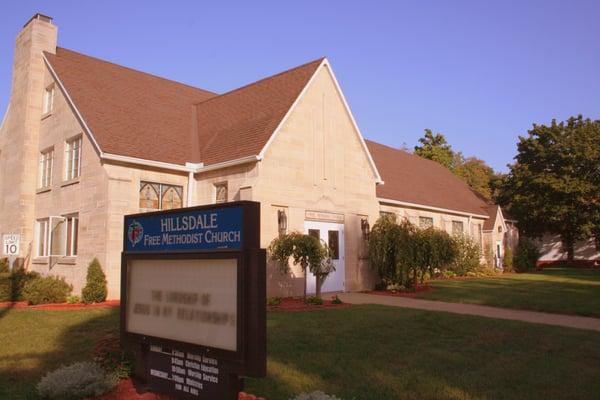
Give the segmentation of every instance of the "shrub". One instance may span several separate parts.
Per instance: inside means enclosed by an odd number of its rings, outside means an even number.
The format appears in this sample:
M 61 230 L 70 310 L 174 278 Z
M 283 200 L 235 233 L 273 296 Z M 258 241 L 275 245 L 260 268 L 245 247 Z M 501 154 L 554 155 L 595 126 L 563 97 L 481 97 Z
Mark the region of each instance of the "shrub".
M 341 299 L 337 296 L 339 295 L 334 295 L 332 298 L 331 303 L 334 304 L 341 304 L 343 303 Z
M 81 298 L 79 296 L 75 295 L 70 295 L 68 296 L 67 297 L 67 303 L 70 304 L 77 304 L 81 302 Z
M 23 300 L 23 287 L 25 283 L 39 276 L 39 274 L 32 272 L 26 272 L 23 268 L 18 268 L 9 273 L 0 273 L 0 301 L 19 301 Z
M 323 300 L 320 297 L 316 296 L 309 296 L 308 298 L 307 296 L 306 302 L 307 304 L 316 305 L 321 305 L 323 304 Z
M 68 295 L 72 292 L 72 286 L 67 283 L 63 277 L 48 276 L 44 277 L 38 276 L 33 279 L 28 280 L 23 287 L 23 291 L 22 291 L 24 299 L 31 305 L 54 303 L 65 303 Z
M 507 245 L 506 245 L 504 250 L 504 254 L 503 265 L 504 272 L 512 272 L 514 271 L 513 264 L 513 254 L 511 246 Z
M 463 235 L 455 235 L 453 239 L 456 251 L 456 256 L 449 268 L 459 276 L 466 276 L 470 274 L 478 272 L 481 268 L 481 252 L 478 244 L 467 236 Z
M 4 258 L 2 259 L 0 259 L 0 273 L 5 273 L 9 272 L 9 266 L 8 259 Z
M 514 267 L 517 272 L 524 272 L 535 269 L 537 265 L 537 261 L 540 256 L 540 252 L 536 244 L 531 240 L 524 237 L 519 240 L 514 257 L 513 256 L 514 263 Z
M 267 300 L 267 305 L 270 306 L 278 306 L 280 305 L 282 301 L 281 297 L 272 297 Z
M 343 400 L 333 395 L 329 395 L 321 391 L 314 391 L 316 392 L 308 393 L 303 393 L 297 396 L 290 399 L 291 400 Z
M 44 376 L 38 384 L 37 389 L 40 396 L 46 399 L 80 399 L 88 397 L 96 397 L 108 392 L 115 386 L 116 380 L 102 369 L 98 364 L 90 362 L 80 362 L 64 367 L 62 367 Z
M 87 304 L 94 303 L 99 303 L 105 301 L 107 296 L 107 284 L 105 275 L 98 260 L 94 258 L 88 267 L 86 281 L 86 285 L 82 291 L 82 301 Z

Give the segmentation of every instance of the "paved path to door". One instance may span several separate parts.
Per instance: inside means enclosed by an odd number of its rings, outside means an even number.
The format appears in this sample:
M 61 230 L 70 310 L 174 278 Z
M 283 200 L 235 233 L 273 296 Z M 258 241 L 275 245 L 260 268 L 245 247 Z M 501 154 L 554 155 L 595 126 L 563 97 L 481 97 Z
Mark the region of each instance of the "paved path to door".
M 423 310 L 447 312 L 459 314 L 472 315 L 500 319 L 514 320 L 542 324 L 561 326 L 572 328 L 600 331 L 600 319 L 596 318 L 539 312 L 522 310 L 518 310 L 470 304 L 452 303 L 393 296 L 377 295 L 362 293 L 340 293 L 339 296 L 342 301 L 353 304 L 374 304 L 419 309 Z

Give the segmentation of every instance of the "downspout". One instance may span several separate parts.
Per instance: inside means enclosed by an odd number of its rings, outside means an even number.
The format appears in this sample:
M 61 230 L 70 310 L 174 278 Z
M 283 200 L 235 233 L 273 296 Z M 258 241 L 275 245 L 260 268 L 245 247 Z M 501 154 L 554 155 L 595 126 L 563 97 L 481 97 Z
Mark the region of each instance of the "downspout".
M 193 191 L 194 173 L 191 169 L 188 173 L 187 197 L 187 207 L 191 207 L 193 204 Z

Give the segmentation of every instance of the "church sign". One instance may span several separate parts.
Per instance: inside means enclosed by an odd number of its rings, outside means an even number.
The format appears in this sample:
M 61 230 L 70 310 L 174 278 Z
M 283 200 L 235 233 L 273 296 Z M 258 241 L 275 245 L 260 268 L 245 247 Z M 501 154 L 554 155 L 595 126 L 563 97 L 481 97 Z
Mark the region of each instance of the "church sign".
M 122 257 L 122 281 L 121 333 L 124 347 L 135 355 L 135 375 L 153 389 L 181 399 L 235 399 L 243 384 L 242 376 L 263 377 L 266 372 L 266 303 L 265 250 L 259 248 L 260 204 L 255 202 L 236 202 L 231 203 L 125 216 L 124 224 L 124 251 Z

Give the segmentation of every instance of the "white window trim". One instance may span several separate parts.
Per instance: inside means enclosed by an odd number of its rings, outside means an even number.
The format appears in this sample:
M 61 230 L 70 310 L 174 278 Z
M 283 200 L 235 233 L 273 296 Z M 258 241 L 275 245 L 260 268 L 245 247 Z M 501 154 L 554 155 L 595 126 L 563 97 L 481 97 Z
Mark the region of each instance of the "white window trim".
M 69 230 L 69 220 L 77 220 L 77 224 L 72 222 L 71 225 L 70 242 L 72 243 L 67 243 L 67 239 L 69 238 L 69 231 L 66 232 L 65 241 L 65 257 L 76 257 L 78 252 L 74 251 L 74 245 L 75 241 L 79 242 L 78 234 L 79 218 L 79 214 L 70 214 L 64 216 L 66 219 L 66 229 Z M 70 253 L 68 250 L 70 247 Z
M 46 87 L 44 91 L 43 107 L 42 112 L 44 116 L 51 113 L 53 110 L 54 101 L 55 93 L 55 86 L 53 82 L 52 84 Z
M 36 228 L 35 232 L 36 236 L 36 257 L 47 257 L 49 252 L 48 244 L 49 218 L 42 218 L 36 220 Z M 46 227 L 45 228 L 42 240 L 43 240 L 44 250 L 40 255 L 40 250 L 42 242 L 40 240 L 42 226 Z
M 82 135 L 77 135 L 65 141 L 65 172 L 64 177 L 66 182 L 72 180 L 79 178 L 81 174 L 81 160 L 82 148 L 83 144 Z M 78 155 L 77 160 L 77 170 L 76 168 L 77 175 L 75 175 L 74 163 L 72 161 L 74 158 L 72 152 L 73 144 L 77 143 L 79 141 L 77 151 Z
M 52 181 L 54 160 L 54 147 L 50 147 L 40 152 L 39 161 L 39 170 L 38 189 L 41 189 L 49 187 L 52 185 Z M 44 159 L 44 157 L 50 155 L 51 157 Z M 49 174 L 46 177 L 46 171 Z M 43 164 L 45 160 L 46 164 Z M 50 161 L 48 165 L 48 160 Z
M 78 235 L 79 217 L 79 213 L 60 216 L 50 216 L 46 218 L 41 218 L 36 220 L 36 257 L 75 257 L 78 255 L 73 253 L 75 238 L 79 241 Z M 52 252 L 53 241 L 52 234 L 52 227 L 55 220 L 63 221 L 64 225 L 64 242 L 61 251 L 57 254 Z M 67 240 L 69 236 L 67 231 L 69 219 L 77 219 L 77 225 L 72 222 L 71 229 L 72 229 L 71 233 L 70 254 L 67 253 L 68 245 Z M 40 254 L 40 237 L 42 237 L 44 248 L 43 254 Z M 44 226 L 44 232 L 39 232 Z

